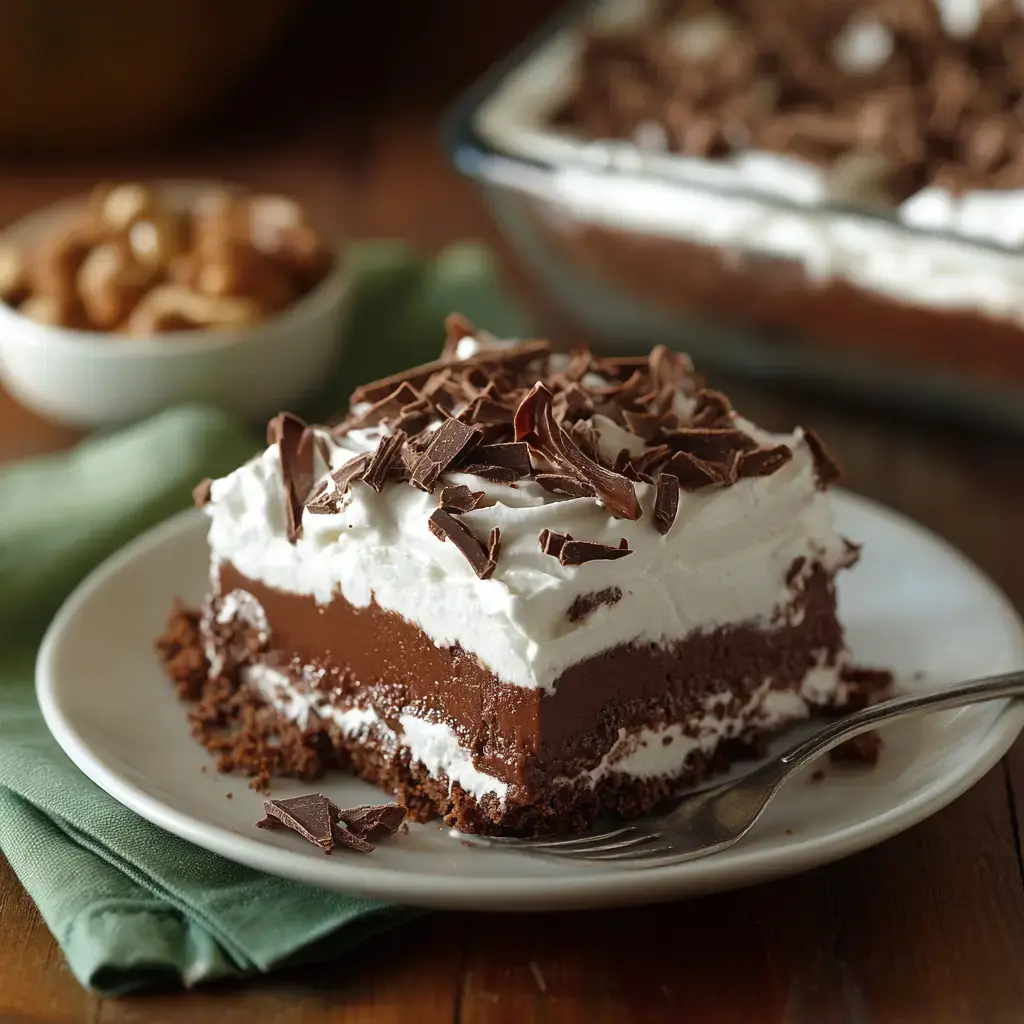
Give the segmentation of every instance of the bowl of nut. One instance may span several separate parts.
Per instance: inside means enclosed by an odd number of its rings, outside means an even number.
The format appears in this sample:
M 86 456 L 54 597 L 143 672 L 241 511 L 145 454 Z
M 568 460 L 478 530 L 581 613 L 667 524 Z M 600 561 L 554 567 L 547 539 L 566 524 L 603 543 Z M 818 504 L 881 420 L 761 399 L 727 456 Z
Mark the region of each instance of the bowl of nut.
M 301 400 L 321 383 L 339 353 L 348 282 L 340 251 L 315 228 L 300 204 L 286 196 L 250 193 L 221 184 L 167 182 L 98 186 L 91 195 L 54 204 L 17 221 L 0 234 L 0 374 L 7 389 L 26 406 L 59 423 L 88 429 L 127 423 L 181 402 L 206 402 L 253 422 Z

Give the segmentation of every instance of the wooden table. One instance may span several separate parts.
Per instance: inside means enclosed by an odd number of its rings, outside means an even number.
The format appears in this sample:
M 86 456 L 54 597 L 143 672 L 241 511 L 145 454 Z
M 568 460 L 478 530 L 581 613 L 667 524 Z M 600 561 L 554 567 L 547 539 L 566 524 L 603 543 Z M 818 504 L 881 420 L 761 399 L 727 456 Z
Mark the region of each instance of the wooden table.
M 42 921 L 7 865 L 0 863 L 0 1021 L 217 1021 L 259 1024 L 302 1022 L 570 1022 L 669 1021 L 816 1024 L 1024 1021 L 1024 865 L 1018 825 L 1024 806 L 1024 747 L 1019 745 L 968 794 L 920 826 L 863 854 L 785 881 L 683 903 L 612 912 L 517 916 L 437 914 L 368 944 L 335 964 L 283 972 L 268 979 L 192 992 L 106 1001 L 81 990 Z M 519 293 L 544 314 L 543 296 L 518 270 L 472 187 L 448 169 L 436 143 L 436 118 L 443 104 L 554 7 L 550 0 L 494 5 L 452 1 L 402 9 L 411 22 L 369 61 L 363 40 L 401 22 L 391 4 L 338 17 L 337 32 L 323 32 L 320 56 L 329 61 L 313 88 L 329 83 L 334 95 L 287 137 L 251 131 L 179 157 L 121 162 L 115 174 L 211 174 L 276 185 L 317 204 L 358 237 L 401 235 L 431 250 L 451 240 L 474 236 L 494 245 Z M 849 486 L 915 518 L 943 535 L 982 567 L 1024 608 L 1024 464 L 1019 445 L 933 427 L 893 422 L 791 396 L 755 394 L 739 389 L 745 408 L 768 425 L 800 421 L 818 426 L 847 467 Z M 98 167 L 9 169 L 0 178 L 0 218 L 5 219 L 113 171 L 110 162 Z M 45 424 L 0 394 L 0 459 L 65 446 L 76 435 Z M 267 85 L 254 94 L 280 114 L 288 105 Z

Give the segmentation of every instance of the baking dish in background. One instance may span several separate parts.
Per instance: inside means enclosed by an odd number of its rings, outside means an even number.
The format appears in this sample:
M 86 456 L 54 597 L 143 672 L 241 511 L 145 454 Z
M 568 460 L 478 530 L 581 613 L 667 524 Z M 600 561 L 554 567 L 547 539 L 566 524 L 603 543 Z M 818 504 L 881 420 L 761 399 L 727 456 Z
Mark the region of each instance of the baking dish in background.
M 749 152 L 728 163 L 646 152 L 629 143 L 588 141 L 550 124 L 551 115 L 573 90 L 585 19 L 637 7 L 622 0 L 607 0 L 595 10 L 590 3 L 569 6 L 458 102 L 445 123 L 446 144 L 456 168 L 478 181 L 507 237 L 561 305 L 598 346 L 666 344 L 687 348 L 704 366 L 815 387 L 956 418 L 1024 430 L 1024 254 L 1024 192 L 976 192 L 957 199 L 929 188 L 890 211 L 879 212 L 845 203 L 822 187 L 820 172 L 782 155 Z

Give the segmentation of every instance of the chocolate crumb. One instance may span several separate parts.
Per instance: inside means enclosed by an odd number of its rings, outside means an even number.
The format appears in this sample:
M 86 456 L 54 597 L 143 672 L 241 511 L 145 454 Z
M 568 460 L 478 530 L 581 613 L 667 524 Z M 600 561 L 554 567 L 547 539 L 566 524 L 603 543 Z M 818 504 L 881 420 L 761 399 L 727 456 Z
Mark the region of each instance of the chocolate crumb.
M 812 783 L 818 783 L 824 780 L 826 776 L 825 770 L 818 768 L 811 773 L 809 780 Z
M 661 473 L 658 477 L 654 512 L 655 524 L 658 532 L 664 535 L 668 533 L 675 520 L 678 509 L 680 486 L 678 478 L 671 474 Z
M 611 606 L 622 600 L 622 592 L 619 587 L 615 586 L 577 597 L 568 609 L 567 615 L 570 622 L 579 622 L 600 606 Z
M 477 576 L 482 579 L 488 579 L 493 573 L 496 564 L 489 558 L 487 549 L 471 530 L 443 509 L 438 507 L 431 515 L 429 520 L 430 530 L 443 540 L 450 540 L 467 559 Z
M 807 560 L 805 556 L 797 556 L 793 561 L 786 573 L 785 580 L 787 587 L 792 587 L 806 566 Z
M 197 508 L 203 508 L 210 500 L 212 485 L 212 479 L 208 477 L 200 481 L 195 487 L 192 492 L 193 502 Z

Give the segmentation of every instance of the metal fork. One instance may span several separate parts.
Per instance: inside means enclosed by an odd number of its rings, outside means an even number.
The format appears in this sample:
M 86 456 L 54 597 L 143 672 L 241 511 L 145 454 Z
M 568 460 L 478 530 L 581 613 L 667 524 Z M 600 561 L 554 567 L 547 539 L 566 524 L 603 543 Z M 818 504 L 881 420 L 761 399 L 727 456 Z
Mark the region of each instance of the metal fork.
M 531 840 L 501 837 L 459 836 L 472 845 L 493 846 L 549 856 L 600 862 L 628 861 L 630 866 L 649 867 L 679 863 L 704 857 L 732 846 L 748 832 L 786 782 L 815 759 L 850 738 L 896 719 L 934 711 L 948 710 L 979 702 L 1024 695 L 1024 671 L 1018 671 L 880 702 L 832 722 L 815 734 L 737 780 L 685 797 L 670 812 L 628 823 L 613 829 L 568 837 Z

